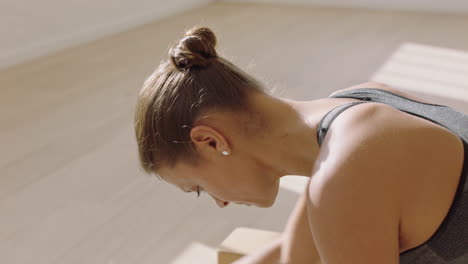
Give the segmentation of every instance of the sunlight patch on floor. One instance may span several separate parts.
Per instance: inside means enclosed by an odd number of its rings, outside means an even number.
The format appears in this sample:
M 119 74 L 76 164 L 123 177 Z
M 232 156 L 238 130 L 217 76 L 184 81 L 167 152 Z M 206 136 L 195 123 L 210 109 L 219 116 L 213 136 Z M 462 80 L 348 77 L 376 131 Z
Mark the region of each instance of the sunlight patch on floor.
M 372 77 L 373 81 L 381 82 L 395 87 L 437 96 L 447 97 L 460 100 L 468 100 L 468 52 L 464 51 L 415 43 L 407 42 L 401 45 Z
M 217 264 L 217 249 L 208 246 L 198 242 L 193 242 L 185 248 L 174 260 L 169 263 L 172 264 L 191 264 L 196 263 Z
M 310 178 L 308 177 L 292 175 L 287 175 L 289 176 L 282 177 L 280 181 L 280 188 L 281 188 L 298 193 L 302 193 L 304 191 L 308 181 Z

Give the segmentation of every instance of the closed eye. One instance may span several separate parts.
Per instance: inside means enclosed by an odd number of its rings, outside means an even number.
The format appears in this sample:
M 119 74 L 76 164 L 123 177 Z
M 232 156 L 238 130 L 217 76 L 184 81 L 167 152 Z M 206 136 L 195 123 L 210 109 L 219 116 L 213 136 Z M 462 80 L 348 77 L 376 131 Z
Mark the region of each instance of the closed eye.
M 197 199 L 203 191 L 197 186 L 196 193 L 197 191 Z M 187 193 L 191 193 L 193 191 L 187 191 L 183 189 L 182 190 Z

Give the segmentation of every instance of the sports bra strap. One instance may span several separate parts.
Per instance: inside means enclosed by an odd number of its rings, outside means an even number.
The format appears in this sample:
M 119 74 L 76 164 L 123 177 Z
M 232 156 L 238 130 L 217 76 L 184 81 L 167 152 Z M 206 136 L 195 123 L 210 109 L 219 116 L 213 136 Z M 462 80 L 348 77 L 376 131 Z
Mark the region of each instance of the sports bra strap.
M 319 146 L 321 145 L 334 119 L 341 113 L 347 109 L 355 105 L 357 105 L 363 103 L 367 103 L 370 101 L 356 101 L 358 102 L 353 102 L 344 104 L 336 107 L 334 108 L 326 114 L 324 116 L 320 121 L 318 124 L 317 129 L 317 138 Z

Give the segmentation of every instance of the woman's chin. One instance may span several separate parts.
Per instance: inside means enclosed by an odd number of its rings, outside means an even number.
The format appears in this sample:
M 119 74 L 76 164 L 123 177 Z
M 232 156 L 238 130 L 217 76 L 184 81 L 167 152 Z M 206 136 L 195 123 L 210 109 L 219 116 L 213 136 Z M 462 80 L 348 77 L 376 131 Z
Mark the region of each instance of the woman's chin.
M 262 203 L 258 204 L 253 204 L 256 206 L 262 208 L 269 208 L 273 206 L 275 201 L 274 200 L 272 201 L 266 201 Z

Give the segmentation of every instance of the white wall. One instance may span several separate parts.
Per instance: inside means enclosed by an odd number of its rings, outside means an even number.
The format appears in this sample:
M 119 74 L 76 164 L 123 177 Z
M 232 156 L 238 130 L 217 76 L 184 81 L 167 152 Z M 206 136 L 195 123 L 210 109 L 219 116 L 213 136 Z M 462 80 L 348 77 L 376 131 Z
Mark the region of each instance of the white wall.
M 468 0 L 224 0 L 230 2 L 247 2 L 270 3 L 304 4 L 312 4 L 332 6 L 345 7 L 381 8 L 385 8 L 420 11 L 437 12 L 460 13 L 468 13 Z
M 4 68 L 30 59 L 49 54 L 58 50 L 94 40 L 103 36 L 123 31 L 142 24 L 169 16 L 206 3 L 212 0 L 175 0 L 171 1 L 159 0 L 32 0 L 0 0 L 0 68 Z

